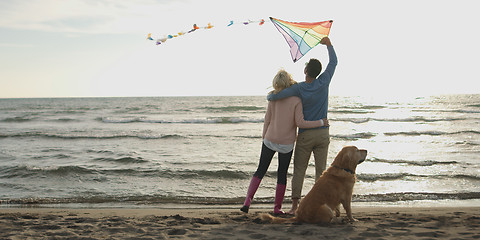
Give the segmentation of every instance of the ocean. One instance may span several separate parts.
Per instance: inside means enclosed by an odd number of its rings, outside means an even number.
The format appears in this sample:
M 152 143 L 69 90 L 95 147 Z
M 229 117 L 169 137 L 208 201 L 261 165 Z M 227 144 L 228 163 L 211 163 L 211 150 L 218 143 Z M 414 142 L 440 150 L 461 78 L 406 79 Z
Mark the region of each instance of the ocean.
M 86 98 L 0 99 L 0 207 L 55 207 L 59 206 L 80 207 L 138 207 L 213 206 L 240 207 L 244 200 L 250 179 L 258 164 L 262 141 L 261 136 L 267 102 L 265 96 L 231 97 L 156 97 Z M 353 145 L 368 150 L 367 161 L 358 166 L 352 205 L 385 205 L 408 206 L 424 204 L 433 206 L 459 204 L 480 206 L 480 95 L 450 95 L 413 98 L 393 96 L 386 98 L 329 96 L 329 114 L 331 139 L 327 166 L 344 145 Z M 277 160 L 275 156 L 251 206 L 272 206 L 275 191 Z M 305 180 L 303 194 L 307 193 L 314 184 L 313 156 Z M 289 170 L 286 201 L 290 200 L 293 160 Z

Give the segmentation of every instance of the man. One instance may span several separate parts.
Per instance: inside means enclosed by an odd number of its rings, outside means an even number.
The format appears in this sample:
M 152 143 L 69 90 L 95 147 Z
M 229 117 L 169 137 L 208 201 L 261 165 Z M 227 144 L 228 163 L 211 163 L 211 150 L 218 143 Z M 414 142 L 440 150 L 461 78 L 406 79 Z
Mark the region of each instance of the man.
M 327 117 L 328 105 L 328 89 L 337 64 L 337 58 L 333 47 L 329 38 L 325 36 L 320 43 L 327 46 L 329 57 L 329 62 L 324 72 L 319 76 L 322 69 L 321 63 L 316 59 L 310 59 L 304 70 L 305 76 L 305 81 L 294 85 L 276 94 L 270 94 L 267 98 L 270 102 L 292 96 L 297 96 L 302 99 L 304 118 L 309 121 L 319 120 Z M 316 179 L 318 179 L 322 173 L 326 168 L 326 162 L 330 140 L 329 131 L 328 126 L 324 127 L 309 129 L 299 129 L 294 155 L 294 171 L 292 181 L 292 207 L 289 213 L 294 214 L 298 206 L 298 203 L 301 196 L 305 174 L 312 151 L 313 151 L 315 160 Z

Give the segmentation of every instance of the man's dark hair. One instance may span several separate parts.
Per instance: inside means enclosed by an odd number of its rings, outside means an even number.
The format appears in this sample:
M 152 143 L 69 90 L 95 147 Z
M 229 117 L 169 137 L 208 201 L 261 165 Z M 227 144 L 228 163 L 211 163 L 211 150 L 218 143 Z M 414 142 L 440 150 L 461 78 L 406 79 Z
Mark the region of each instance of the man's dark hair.
M 314 78 L 318 78 L 317 77 L 320 73 L 322 69 L 322 66 L 319 60 L 313 58 L 311 59 L 310 59 L 306 66 L 306 72 L 307 76 Z

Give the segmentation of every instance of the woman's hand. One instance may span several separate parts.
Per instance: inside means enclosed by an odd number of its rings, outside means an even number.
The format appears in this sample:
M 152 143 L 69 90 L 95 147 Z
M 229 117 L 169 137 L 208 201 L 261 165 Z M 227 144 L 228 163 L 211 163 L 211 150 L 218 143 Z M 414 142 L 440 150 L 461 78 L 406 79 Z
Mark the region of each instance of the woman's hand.
M 321 119 L 323 120 L 324 124 L 323 126 L 330 126 L 329 123 L 328 119 L 326 118 Z

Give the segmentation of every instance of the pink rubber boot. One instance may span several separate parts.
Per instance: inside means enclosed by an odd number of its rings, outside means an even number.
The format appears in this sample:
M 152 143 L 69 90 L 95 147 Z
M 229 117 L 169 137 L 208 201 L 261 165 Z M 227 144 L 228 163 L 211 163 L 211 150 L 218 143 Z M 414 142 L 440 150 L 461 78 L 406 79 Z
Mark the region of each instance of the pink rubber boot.
M 250 182 L 250 183 L 244 205 L 240 210 L 246 213 L 248 213 L 251 202 L 258 188 L 261 181 L 261 179 L 255 176 L 253 176 Z
M 275 199 L 274 212 L 275 215 L 281 214 L 285 214 L 285 212 L 281 211 L 283 201 L 285 192 L 286 190 L 286 185 L 282 184 L 277 184 L 276 189 Z

